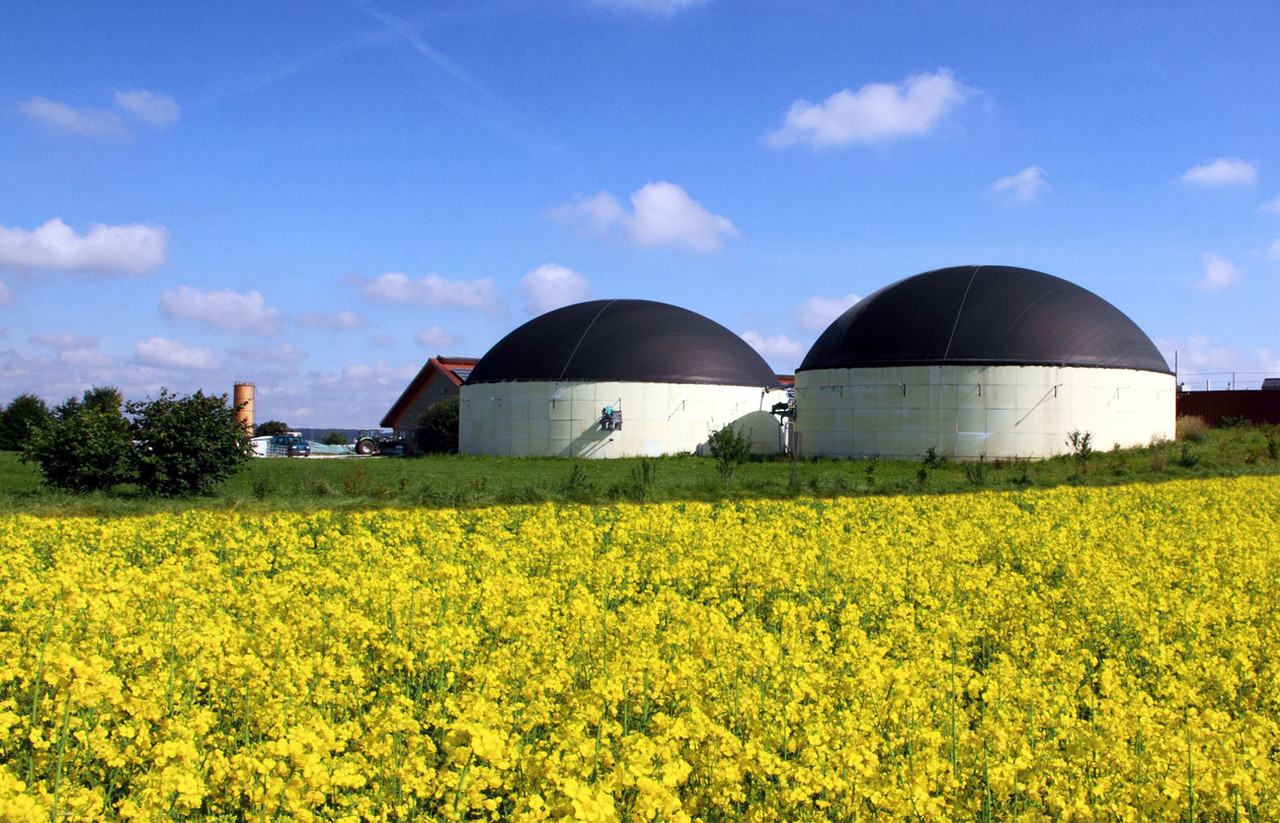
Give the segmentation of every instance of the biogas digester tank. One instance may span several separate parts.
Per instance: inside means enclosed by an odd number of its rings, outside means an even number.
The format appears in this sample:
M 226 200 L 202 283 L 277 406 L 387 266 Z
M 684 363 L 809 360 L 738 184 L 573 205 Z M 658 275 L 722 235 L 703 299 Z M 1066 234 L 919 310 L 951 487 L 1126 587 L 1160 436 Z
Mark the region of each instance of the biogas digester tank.
M 1006 457 L 1043 458 L 1071 451 L 1066 439 L 1072 431 L 1090 433 L 1095 449 L 1145 444 L 1156 438 L 1174 438 L 1176 380 L 1155 345 L 1128 317 L 1102 298 L 1065 280 L 1036 271 L 1008 266 L 962 266 L 926 272 L 891 284 L 858 302 L 833 322 L 817 339 L 797 371 L 795 388 L 797 449 L 805 456 L 919 458 L 929 451 L 962 459 Z
M 596 300 L 552 310 L 524 324 L 499 341 L 479 361 L 460 390 L 459 450 L 472 454 L 517 456 L 532 455 L 588 457 L 654 456 L 695 451 L 706 443 L 710 431 L 733 421 L 747 427 L 758 450 L 781 450 L 781 426 L 767 411 L 786 396 L 770 366 L 739 336 L 705 317 L 677 306 L 643 300 Z

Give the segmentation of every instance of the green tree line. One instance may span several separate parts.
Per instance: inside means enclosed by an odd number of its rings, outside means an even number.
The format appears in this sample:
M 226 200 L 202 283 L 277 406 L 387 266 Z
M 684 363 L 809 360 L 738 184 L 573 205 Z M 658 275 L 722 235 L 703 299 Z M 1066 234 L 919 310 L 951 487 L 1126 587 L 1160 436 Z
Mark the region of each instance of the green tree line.
M 225 395 L 207 396 L 200 391 L 183 397 L 163 389 L 158 397 L 127 403 L 115 387 L 94 387 L 50 409 L 38 396 L 22 394 L 0 411 L 0 449 L 20 451 L 22 461 L 36 465 L 46 486 L 77 492 L 106 490 L 123 483 L 133 483 L 146 493 L 170 497 L 209 493 L 253 456 L 250 434 L 237 418 Z

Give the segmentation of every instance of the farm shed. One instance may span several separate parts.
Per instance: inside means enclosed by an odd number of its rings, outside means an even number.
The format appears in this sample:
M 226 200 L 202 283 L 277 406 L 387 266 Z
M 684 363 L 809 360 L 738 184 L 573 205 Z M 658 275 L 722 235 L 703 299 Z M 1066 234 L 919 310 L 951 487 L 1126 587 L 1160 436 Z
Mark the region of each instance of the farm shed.
M 1224 419 L 1246 420 L 1254 424 L 1280 424 L 1280 393 L 1264 384 L 1263 390 L 1211 390 L 1180 393 L 1177 398 L 1177 416 L 1198 416 L 1211 426 L 1219 426 Z
M 1090 432 L 1095 449 L 1144 444 L 1154 437 L 1174 437 L 1176 380 L 1153 343 L 1128 317 L 1102 298 L 1065 280 L 1024 268 L 972 265 L 930 271 L 896 282 L 861 300 L 833 322 L 811 348 L 795 375 L 797 449 L 804 455 L 919 458 L 932 448 L 939 454 L 964 459 L 1004 457 L 1044 458 L 1069 451 L 1067 436 L 1072 431 Z
M 781 451 L 784 445 L 782 426 L 768 411 L 787 397 L 769 366 L 745 341 L 724 327 L 690 310 L 647 300 L 597 300 L 556 309 L 527 322 L 499 341 L 476 365 L 461 388 L 460 451 L 473 454 L 519 456 L 529 455 L 595 457 L 654 456 L 695 451 L 706 443 L 710 431 L 732 421 L 750 430 L 757 451 Z
M 397 437 L 411 437 L 419 416 L 434 404 L 449 397 L 458 396 L 460 387 L 478 361 L 476 358 L 437 356 L 429 359 L 385 415 L 380 422 L 381 427 L 392 429 Z

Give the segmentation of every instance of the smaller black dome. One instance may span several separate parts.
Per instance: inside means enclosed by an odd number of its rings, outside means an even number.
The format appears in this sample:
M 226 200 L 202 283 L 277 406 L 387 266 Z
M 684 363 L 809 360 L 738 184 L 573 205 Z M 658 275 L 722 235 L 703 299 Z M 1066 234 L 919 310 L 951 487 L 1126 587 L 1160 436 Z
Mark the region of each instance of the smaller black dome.
M 523 324 L 494 345 L 474 367 L 466 384 L 520 380 L 559 381 L 611 381 L 708 384 L 764 387 L 777 385 L 777 377 L 759 354 L 733 332 L 695 312 L 667 304 L 642 300 L 600 300 L 575 304 L 548 312 Z
M 1150 339 L 1126 315 L 1095 294 L 1066 280 L 1028 269 L 1003 266 L 961 266 L 930 271 L 893 283 L 858 302 L 833 322 L 814 343 L 798 370 L 907 365 L 981 364 L 1107 367 L 1171 373 L 1165 360 Z

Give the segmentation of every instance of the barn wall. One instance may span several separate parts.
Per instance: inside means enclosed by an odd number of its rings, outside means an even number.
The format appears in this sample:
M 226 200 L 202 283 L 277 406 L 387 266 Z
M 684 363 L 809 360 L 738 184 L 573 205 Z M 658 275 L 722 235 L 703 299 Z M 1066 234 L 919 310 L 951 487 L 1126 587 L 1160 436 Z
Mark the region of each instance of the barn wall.
M 437 371 L 433 371 L 414 397 L 404 408 L 397 417 L 388 422 L 397 436 L 411 437 L 422 414 L 433 405 L 449 397 L 459 395 L 459 387 L 444 375 Z
M 905 366 L 901 367 L 810 370 L 796 374 L 796 430 L 799 454 L 808 456 L 921 458 L 931 446 L 941 455 L 965 459 L 1004 457 L 1044 458 L 1071 451 L 1065 442 L 1068 431 L 1090 432 L 1096 449 L 1146 444 L 1154 437 L 1174 438 L 1175 384 L 1172 375 L 1137 370 L 1030 366 Z
M 461 390 L 460 423 L 460 451 L 480 455 L 594 457 L 654 456 L 693 452 L 705 443 L 710 430 L 740 419 L 750 427 L 758 451 L 782 451 L 781 433 L 776 420 L 755 414 L 786 398 L 783 391 L 764 392 L 760 388 L 687 384 L 604 382 L 511 382 L 464 385 Z M 622 429 L 610 431 L 600 427 L 602 408 L 610 405 L 622 412 Z
M 1216 426 L 1224 418 L 1244 418 L 1256 424 L 1280 424 L 1280 391 L 1268 390 L 1238 390 L 1234 391 L 1200 391 L 1180 394 L 1177 399 L 1177 414 L 1201 417 L 1210 426 Z

